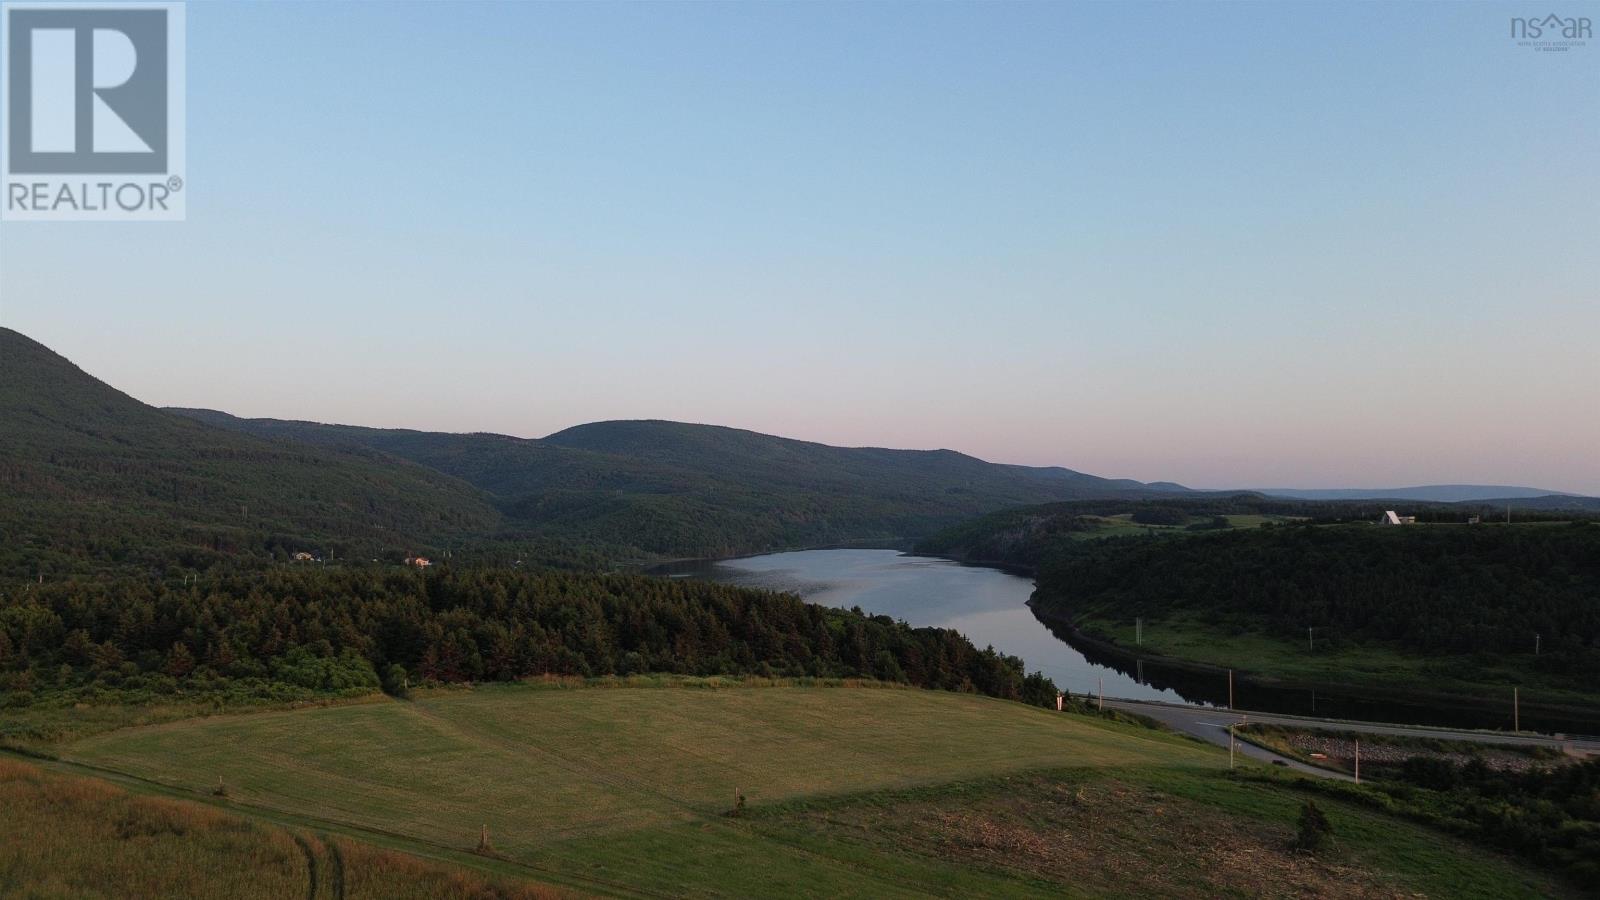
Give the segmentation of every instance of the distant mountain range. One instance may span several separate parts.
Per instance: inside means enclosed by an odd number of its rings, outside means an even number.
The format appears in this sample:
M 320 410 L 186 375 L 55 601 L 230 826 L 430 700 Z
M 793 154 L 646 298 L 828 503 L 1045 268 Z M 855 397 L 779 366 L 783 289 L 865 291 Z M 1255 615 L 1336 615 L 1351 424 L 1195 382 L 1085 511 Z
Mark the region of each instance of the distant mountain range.
M 836 447 L 724 427 L 663 421 L 613 421 L 576 426 L 541 439 L 380 429 L 269 419 L 243 419 L 215 411 L 179 409 L 172 412 L 253 436 L 327 447 L 361 448 L 391 454 L 458 478 L 492 495 L 511 529 L 549 534 L 590 547 L 655 556 L 724 556 L 779 548 L 912 538 L 996 509 L 1048 500 L 1159 496 L 1188 490 L 1180 486 L 1101 478 L 1070 470 L 995 464 L 949 450 L 924 451 Z
M 1497 501 L 1553 498 L 1594 499 L 1559 491 L 1519 486 L 1491 485 L 1448 484 L 1390 488 L 1356 489 L 1308 489 L 1272 488 L 1252 489 L 1259 494 L 1308 500 L 1343 500 L 1386 499 L 1428 502 L 1490 502 Z

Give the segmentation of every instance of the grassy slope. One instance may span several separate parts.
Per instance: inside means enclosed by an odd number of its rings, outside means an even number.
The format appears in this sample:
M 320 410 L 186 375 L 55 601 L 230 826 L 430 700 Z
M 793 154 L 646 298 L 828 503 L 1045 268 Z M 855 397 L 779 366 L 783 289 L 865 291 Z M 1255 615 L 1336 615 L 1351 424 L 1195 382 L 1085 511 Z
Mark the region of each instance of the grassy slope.
M 491 882 L 476 874 L 348 840 L 275 827 L 200 804 L 134 794 L 103 781 L 50 773 L 30 764 L 0 758 L 0 896 L 81 900 L 133 897 L 221 897 L 270 900 L 295 897 L 406 900 L 412 898 L 492 896 L 509 900 L 530 900 L 557 896 L 556 892 L 529 885 Z
M 1488 666 L 1476 669 L 1482 680 L 1452 678 L 1427 660 L 1387 645 L 1344 646 L 1335 652 L 1313 651 L 1303 637 L 1296 641 L 1212 627 L 1196 614 L 1174 613 L 1157 620 L 1145 619 L 1139 650 L 1144 654 L 1215 665 L 1263 679 L 1296 683 L 1358 685 L 1394 688 L 1408 687 L 1465 692 L 1480 690 L 1485 682 L 1514 680 L 1518 674 L 1513 670 L 1500 671 Z M 1130 648 L 1136 646 L 1136 625 L 1111 618 L 1087 615 L 1076 620 L 1085 631 Z
M 1226 778 L 1226 756 L 1173 736 L 969 696 L 905 690 L 778 687 L 710 690 L 500 687 L 394 702 L 179 722 L 98 735 L 65 747 L 62 756 L 200 794 L 224 778 L 233 804 L 379 831 L 430 849 L 470 847 L 485 823 L 500 853 L 555 880 L 607 891 L 620 885 L 678 894 L 857 896 L 1127 894 L 1159 892 L 1204 896 L 1227 888 L 1233 875 L 1209 848 L 1219 827 L 1237 827 L 1241 859 L 1266 860 L 1273 889 L 1335 884 L 1341 866 L 1378 895 L 1413 890 L 1469 896 L 1530 896 L 1559 890 L 1526 871 L 1410 825 L 1352 808 L 1336 809 L 1344 855 L 1333 862 L 1301 865 L 1282 851 L 1298 799 L 1290 790 L 1238 784 Z M 740 791 L 751 805 L 743 817 L 724 816 Z M 1069 847 L 1096 848 L 1092 857 L 1063 856 Z

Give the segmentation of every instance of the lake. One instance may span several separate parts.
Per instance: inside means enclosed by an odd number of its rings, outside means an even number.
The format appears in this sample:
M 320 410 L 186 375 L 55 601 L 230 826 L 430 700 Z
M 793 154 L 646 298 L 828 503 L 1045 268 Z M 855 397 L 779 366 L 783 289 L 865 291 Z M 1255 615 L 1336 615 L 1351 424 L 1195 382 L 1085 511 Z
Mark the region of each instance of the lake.
M 1083 654 L 1051 634 L 1025 605 L 1034 590 L 1033 580 L 990 568 L 967 566 L 945 559 L 907 555 L 888 549 L 830 549 L 788 552 L 731 560 L 675 565 L 669 574 L 798 594 L 811 602 L 842 608 L 858 607 L 869 614 L 890 616 L 916 626 L 935 626 L 958 630 L 976 645 L 1023 658 L 1029 671 L 1041 671 L 1061 688 L 1080 695 L 1096 692 L 1102 678 L 1106 696 L 1185 702 L 1175 691 L 1152 687 L 1110 666 L 1090 662 Z
M 1079 695 L 1094 694 L 1103 682 L 1105 696 L 1221 706 L 1230 701 L 1226 674 L 1173 666 L 1102 648 L 1072 646 L 1035 617 L 1026 603 L 1035 588 L 1031 579 L 994 569 L 881 549 L 828 549 L 778 553 L 739 559 L 674 564 L 661 572 L 676 577 L 690 577 L 796 594 L 812 602 L 897 618 L 912 625 L 954 628 L 975 643 L 1023 659 L 1028 671 L 1041 671 L 1063 689 Z M 1241 709 L 1345 719 L 1474 728 L 1509 729 L 1512 725 L 1510 702 L 1371 690 L 1330 684 L 1313 689 L 1284 687 L 1238 678 L 1233 687 L 1235 704 Z M 1551 732 L 1600 734 L 1600 716 L 1590 711 L 1543 707 L 1523 700 L 1521 727 Z

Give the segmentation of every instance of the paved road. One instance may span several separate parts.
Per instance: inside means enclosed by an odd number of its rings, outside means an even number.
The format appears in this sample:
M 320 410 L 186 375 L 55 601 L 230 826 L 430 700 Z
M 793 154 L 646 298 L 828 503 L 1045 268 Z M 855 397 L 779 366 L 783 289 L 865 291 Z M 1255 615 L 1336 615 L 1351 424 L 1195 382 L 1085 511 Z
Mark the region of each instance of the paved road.
M 1600 739 L 1559 740 L 1547 735 L 1505 733 L 1357 722 L 1244 711 L 1238 711 L 1147 701 L 1107 699 L 1105 706 L 1155 719 L 1173 729 L 1224 747 L 1228 745 L 1228 725 L 1248 722 L 1299 727 L 1311 727 L 1333 731 L 1443 739 L 1491 744 L 1547 747 L 1590 755 L 1600 755 Z M 1293 770 L 1326 777 L 1349 779 L 1348 775 L 1304 764 L 1241 741 L 1237 751 L 1264 761 L 1282 761 Z

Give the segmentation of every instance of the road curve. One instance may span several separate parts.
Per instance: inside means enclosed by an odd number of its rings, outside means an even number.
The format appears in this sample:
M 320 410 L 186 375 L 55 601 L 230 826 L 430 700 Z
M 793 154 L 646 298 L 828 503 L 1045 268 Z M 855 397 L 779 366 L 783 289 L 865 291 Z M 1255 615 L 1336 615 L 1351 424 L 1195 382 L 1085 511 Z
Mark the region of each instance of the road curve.
M 1228 726 L 1249 723 L 1316 728 L 1331 731 L 1426 738 L 1516 746 L 1538 746 L 1588 755 L 1600 755 L 1600 739 L 1559 739 L 1549 735 L 1448 729 L 1327 719 L 1146 701 L 1107 698 L 1104 702 L 1107 707 L 1153 719 L 1175 730 L 1223 747 L 1228 746 Z M 1282 763 L 1293 770 L 1323 777 L 1352 780 L 1347 774 L 1304 764 L 1240 740 L 1237 751 L 1257 760 Z

